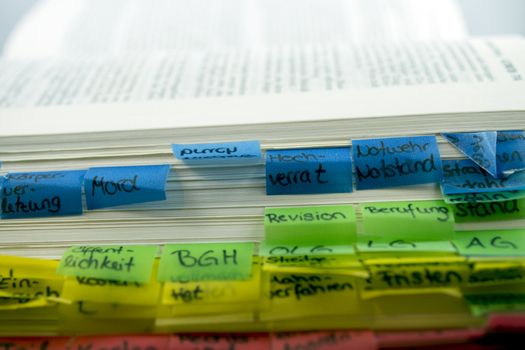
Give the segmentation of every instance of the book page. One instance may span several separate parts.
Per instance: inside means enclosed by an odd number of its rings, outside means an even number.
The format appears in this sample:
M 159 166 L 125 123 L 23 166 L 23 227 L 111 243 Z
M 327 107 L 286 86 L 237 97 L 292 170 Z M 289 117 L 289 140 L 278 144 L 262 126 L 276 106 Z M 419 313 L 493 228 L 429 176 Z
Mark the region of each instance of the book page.
M 461 11 L 455 0 L 422 1 L 416 0 L 228 0 L 219 1 L 209 0 L 175 1 L 169 0 L 46 0 L 39 3 L 20 24 L 8 40 L 3 55 L 9 58 L 24 58 L 68 56 L 119 55 L 124 53 L 185 50 L 194 49 L 270 47 L 285 45 L 303 45 L 361 43 L 392 41 L 447 39 L 461 39 L 467 35 Z

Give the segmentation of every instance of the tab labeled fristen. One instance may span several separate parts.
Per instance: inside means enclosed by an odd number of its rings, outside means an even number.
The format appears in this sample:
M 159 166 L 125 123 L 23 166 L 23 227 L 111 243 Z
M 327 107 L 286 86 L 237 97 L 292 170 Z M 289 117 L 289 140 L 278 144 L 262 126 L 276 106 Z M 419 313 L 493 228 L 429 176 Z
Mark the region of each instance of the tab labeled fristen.
M 250 278 L 254 251 L 254 243 L 246 242 L 240 243 L 191 243 L 169 244 L 164 246 L 159 266 L 158 277 L 159 282 L 178 282 L 212 280 L 244 280 Z
M 356 175 L 356 186 L 358 190 L 410 185 L 437 182 L 441 181 L 442 174 L 441 163 L 437 142 L 435 136 L 418 136 L 416 137 L 405 137 L 357 140 L 352 140 L 353 155 Z
M 233 142 L 210 143 L 190 144 L 173 144 L 172 148 L 174 156 L 186 163 L 199 165 L 232 163 L 233 164 L 258 164 L 262 163 L 262 156 L 259 141 L 237 141 Z
M 149 166 L 98 167 L 89 169 L 86 174 L 84 182 L 86 200 L 88 209 L 96 209 L 131 204 L 155 201 L 165 200 L 166 196 L 165 189 L 167 177 L 170 169 L 170 165 L 153 165 Z
M 57 269 L 57 274 L 68 276 L 88 277 L 119 281 L 145 283 L 149 282 L 153 267 L 154 260 L 158 250 L 158 246 L 142 245 L 109 245 L 105 246 L 73 246 L 67 249 L 63 256 Z
M 341 193 L 352 192 L 352 167 L 351 156 L 349 147 L 341 147 L 337 148 L 319 148 L 276 150 L 270 150 L 266 152 L 266 194 L 271 195 L 300 194 L 331 193 Z
M 38 217 L 47 217 L 69 215 L 78 215 L 82 214 L 82 182 L 85 174 L 85 170 L 69 171 L 34 172 L 26 173 L 9 173 L 0 179 L 1 197 L 1 219 L 29 218 Z

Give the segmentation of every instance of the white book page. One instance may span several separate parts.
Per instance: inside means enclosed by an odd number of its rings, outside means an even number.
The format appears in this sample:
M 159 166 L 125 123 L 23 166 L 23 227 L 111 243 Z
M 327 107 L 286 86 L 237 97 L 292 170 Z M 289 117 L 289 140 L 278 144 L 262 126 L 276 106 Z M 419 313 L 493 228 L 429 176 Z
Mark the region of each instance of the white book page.
M 268 64 L 268 50 L 254 60 L 250 69 L 201 69 L 196 72 L 186 69 L 180 72 L 192 72 L 187 83 L 181 78 L 178 89 L 169 89 L 161 76 L 177 70 L 162 68 L 165 74 L 153 74 L 163 60 L 151 62 L 149 58 L 139 64 L 112 64 L 101 62 L 93 68 L 92 62 L 88 65 L 60 65 L 29 62 L 27 66 L 17 61 L 0 63 L 0 105 L 1 136 L 92 132 L 284 122 L 427 114 L 506 111 L 525 111 L 525 40 L 517 38 L 474 39 L 458 42 L 421 43 L 422 46 L 406 45 L 404 52 L 398 45 L 391 56 L 382 55 L 347 66 L 342 70 L 325 68 L 333 59 L 322 61 L 319 55 L 313 55 L 310 61 L 302 59 L 308 69 L 299 70 L 295 79 L 291 79 L 289 61 L 281 61 L 279 70 Z M 197 88 L 204 80 L 206 89 L 202 95 L 196 95 Z M 381 53 L 390 52 L 384 47 L 374 45 Z M 381 61 L 378 57 L 389 57 L 388 62 Z
M 440 39 L 447 40 L 463 38 L 467 36 L 462 14 L 455 0 L 263 0 L 95 0 L 44 0 L 31 11 L 15 30 L 6 43 L 4 56 L 8 58 L 27 58 L 68 56 L 119 55 L 125 53 L 197 49 L 266 47 L 270 46 L 363 43 L 383 41 L 430 40 Z

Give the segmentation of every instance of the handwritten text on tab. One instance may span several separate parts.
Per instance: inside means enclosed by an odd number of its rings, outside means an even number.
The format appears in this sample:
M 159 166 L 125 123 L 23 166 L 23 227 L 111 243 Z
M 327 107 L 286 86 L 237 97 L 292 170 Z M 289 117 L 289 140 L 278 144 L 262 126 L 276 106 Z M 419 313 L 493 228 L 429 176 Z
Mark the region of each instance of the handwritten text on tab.
M 498 171 L 499 175 L 509 175 L 517 171 L 525 170 L 525 131 L 497 131 L 497 146 L 496 151 Z
M 119 246 L 113 245 L 111 246 L 73 246 L 66 250 L 61 260 L 57 270 L 58 274 L 69 276 L 90 277 L 121 281 L 144 283 L 149 282 L 154 261 L 158 248 L 157 246 L 141 246 L 133 245 Z
M 213 243 L 191 244 L 182 243 L 180 244 L 172 244 L 164 246 L 164 248 L 159 267 L 158 279 L 162 282 L 170 281 L 175 282 L 209 280 L 224 280 L 247 279 L 250 277 L 254 247 L 254 243 Z
M 266 152 L 266 191 L 268 195 L 293 194 L 334 193 L 352 192 L 352 166 L 350 154 L 350 149 L 347 147 L 339 148 L 300 149 L 280 150 L 270 150 Z
M 82 182 L 85 172 L 83 169 L 78 171 L 41 172 L 23 173 L 11 173 L 2 178 L 1 193 L 1 213 L 3 219 L 40 217 L 70 215 L 75 215 L 82 214 Z
M 356 169 L 356 179 L 357 189 L 369 189 L 436 182 L 441 181 L 441 162 L 436 139 L 432 136 L 422 136 L 418 137 L 388 138 L 380 139 L 352 140 L 354 160 Z
M 486 231 L 459 231 L 455 233 L 453 242 L 457 248 L 460 254 L 467 256 L 525 256 L 525 230 L 488 230 Z
M 173 144 L 172 147 L 175 157 L 187 163 L 203 164 L 224 163 L 226 162 L 233 163 L 254 164 L 261 163 L 262 157 L 259 141 L 238 141 L 236 142 L 213 143 L 195 144 Z
M 84 181 L 86 199 L 88 209 L 95 209 L 130 204 L 162 200 L 166 200 L 165 188 L 168 172 L 169 174 L 169 165 L 153 165 L 151 166 L 134 166 L 90 168 L 86 174 Z
M 488 132 L 453 133 L 448 133 L 442 134 L 446 139 L 460 151 L 493 176 L 497 176 L 496 149 L 496 131 L 490 131 Z

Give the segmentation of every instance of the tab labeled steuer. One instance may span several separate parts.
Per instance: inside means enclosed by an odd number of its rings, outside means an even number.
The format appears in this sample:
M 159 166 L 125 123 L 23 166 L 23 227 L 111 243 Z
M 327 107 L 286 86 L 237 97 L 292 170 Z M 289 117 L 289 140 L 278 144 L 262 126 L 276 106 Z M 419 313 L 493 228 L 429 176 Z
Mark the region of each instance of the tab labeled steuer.
M 352 140 L 353 155 L 356 173 L 356 186 L 358 190 L 410 185 L 436 182 L 440 182 L 442 177 L 441 160 L 435 136 L 417 136 L 415 137 L 385 138 L 379 139 Z
M 503 178 L 495 178 L 486 172 L 475 163 L 469 159 L 461 160 L 443 160 L 443 179 L 441 185 L 442 190 L 444 194 L 472 193 L 489 192 L 495 192 L 521 190 L 525 190 L 525 172 L 518 172 Z
M 288 207 L 283 207 L 265 208 L 264 218 L 265 232 L 265 243 L 271 245 L 298 246 L 314 246 L 323 245 L 327 246 L 342 245 L 349 245 L 356 242 L 356 218 L 354 208 L 350 205 L 337 205 L 333 206 Z
M 84 184 L 86 200 L 88 209 L 96 209 L 123 205 L 155 201 L 165 200 L 166 196 L 165 189 L 167 177 L 170 169 L 170 165 L 151 165 L 147 166 L 100 167 L 89 169 L 85 175 Z
M 331 193 L 341 193 L 352 192 L 352 167 L 351 156 L 349 147 L 341 147 L 337 148 L 320 148 L 277 150 L 270 150 L 266 152 L 266 194 L 271 195 L 300 194 Z
M 497 133 L 494 131 L 489 131 L 487 132 L 476 132 L 454 133 L 442 133 L 443 137 L 451 143 L 455 147 L 486 171 L 495 177 L 497 176 L 496 145 Z
M 461 255 L 468 256 L 525 256 L 525 230 L 521 229 L 515 230 L 498 230 L 476 231 L 457 231 L 454 236 L 453 242 Z
M 82 214 L 82 182 L 85 174 L 85 170 L 76 170 L 74 171 L 61 171 L 18 173 L 10 173 L 4 176 L 1 180 L 1 215 L 2 219 L 46 217 L 69 215 L 78 215 Z
M 106 246 L 73 246 L 67 249 L 63 256 L 57 269 L 57 274 L 68 276 L 89 277 L 120 281 L 131 282 L 145 283 L 149 282 L 158 248 L 157 246 L 141 245 L 108 245 Z
M 171 244 L 165 245 L 163 251 L 160 262 L 158 273 L 158 278 L 159 282 L 178 282 L 193 281 L 216 280 L 242 280 L 250 278 L 254 251 L 254 243 L 246 242 L 239 243 L 189 243 Z
M 433 201 L 415 201 L 411 202 L 405 201 L 396 202 L 366 203 L 360 205 L 364 229 L 364 233 L 359 236 L 359 241 L 365 243 L 371 240 L 378 243 L 390 243 L 396 240 L 403 240 L 407 242 L 444 241 L 451 240 L 454 229 L 454 217 L 452 208 L 443 201 L 431 200 Z
M 172 148 L 174 156 L 186 163 L 191 164 L 222 164 L 227 163 L 254 164 L 258 164 L 262 163 L 262 156 L 259 141 L 236 141 L 234 142 L 211 143 L 191 144 L 173 144 Z

